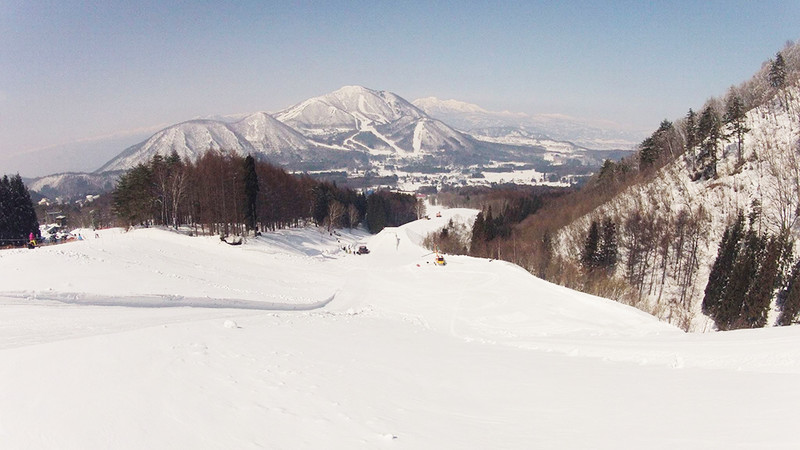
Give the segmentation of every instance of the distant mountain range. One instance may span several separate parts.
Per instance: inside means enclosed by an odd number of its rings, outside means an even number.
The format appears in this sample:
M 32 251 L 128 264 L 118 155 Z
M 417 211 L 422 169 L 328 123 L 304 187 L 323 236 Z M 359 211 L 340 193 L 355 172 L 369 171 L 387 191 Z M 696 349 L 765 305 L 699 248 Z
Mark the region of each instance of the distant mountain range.
M 454 170 L 471 166 L 514 162 L 527 164 L 575 159 L 584 165 L 598 165 L 608 156 L 616 157 L 631 149 L 636 141 L 614 133 L 580 126 L 577 122 L 561 119 L 529 116 L 521 113 L 489 112 L 477 106 L 452 100 L 442 101 L 433 98 L 419 99 L 412 103 L 391 92 L 374 90 L 359 86 L 346 86 L 328 94 L 312 98 L 275 113 L 258 112 L 233 121 L 205 119 L 187 121 L 162 129 L 147 139 L 126 149 L 89 176 L 82 174 L 80 183 L 70 183 L 67 177 L 58 177 L 59 183 L 72 186 L 108 186 L 108 175 L 121 172 L 148 161 L 156 154 L 168 155 L 174 152 L 184 159 L 195 160 L 207 151 L 212 150 L 240 155 L 250 154 L 292 170 L 308 171 L 343 170 L 367 170 L 376 167 L 447 167 Z M 60 191 L 51 184 L 41 186 L 43 179 L 55 180 L 51 175 L 30 184 L 52 192 Z M 568 135 L 571 128 L 576 139 L 568 140 L 555 137 Z M 97 178 L 98 183 L 90 183 L 90 178 Z
M 646 131 L 628 131 L 616 128 L 602 127 L 560 114 L 549 114 L 529 115 L 524 113 L 503 111 L 488 111 L 476 105 L 456 100 L 441 100 L 435 97 L 428 97 L 414 100 L 413 104 L 431 116 L 441 120 L 458 129 L 482 140 L 511 143 L 517 145 L 542 145 L 550 149 L 553 145 L 561 147 L 566 143 L 570 144 L 575 148 L 598 150 L 631 150 L 645 137 Z

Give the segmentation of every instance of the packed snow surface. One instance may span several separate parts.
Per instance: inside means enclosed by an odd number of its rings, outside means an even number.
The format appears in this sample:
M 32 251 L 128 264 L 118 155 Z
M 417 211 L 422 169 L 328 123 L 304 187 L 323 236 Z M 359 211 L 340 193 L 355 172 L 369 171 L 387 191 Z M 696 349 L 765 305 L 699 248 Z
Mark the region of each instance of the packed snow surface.
M 30 250 L 0 250 L 0 447 L 12 449 L 57 449 L 454 448 L 795 448 L 800 364 L 799 327 L 688 335 L 633 308 L 552 285 L 509 263 L 447 255 L 445 267 L 433 265 L 434 255 L 419 245 L 426 234 L 453 220 L 471 222 L 476 211 L 456 209 L 372 236 L 357 231 L 333 233 L 312 228 L 278 231 L 231 246 L 212 237 L 194 237 L 158 229 L 86 231 L 81 241 Z M 365 244 L 372 250 L 368 255 L 355 255 L 345 250 Z

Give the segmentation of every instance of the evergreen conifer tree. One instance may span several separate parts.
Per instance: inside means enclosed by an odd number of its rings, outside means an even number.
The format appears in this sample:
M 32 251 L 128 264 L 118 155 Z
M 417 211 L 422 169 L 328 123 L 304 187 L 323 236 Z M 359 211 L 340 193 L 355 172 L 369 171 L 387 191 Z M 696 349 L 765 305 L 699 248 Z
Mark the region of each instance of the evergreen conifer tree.
M 244 168 L 245 210 L 245 219 L 247 230 L 257 230 L 258 219 L 257 212 L 257 200 L 259 189 L 258 177 L 256 172 L 255 163 L 255 159 L 249 154 L 244 161 Z
M 758 272 L 745 299 L 737 327 L 750 328 L 757 328 L 764 327 L 767 323 L 767 318 L 772 297 L 779 280 L 779 269 L 785 247 L 786 234 L 770 237 L 766 245 Z
M 11 193 L 10 188 L 10 184 L 7 176 L 3 176 L 0 180 L 0 245 L 5 245 L 11 243 L 12 235 L 11 227 L 12 219 Z
M 0 245 L 12 244 L 17 245 L 27 241 L 32 232 L 37 239 L 40 235 L 38 220 L 28 190 L 18 173 L 10 178 L 6 175 L 0 180 Z
M 745 235 L 732 267 L 729 281 L 724 291 L 715 319 L 715 323 L 720 330 L 727 330 L 745 327 L 745 311 L 748 307 L 748 302 L 751 301 L 752 289 L 755 284 L 761 265 L 765 243 L 765 238 L 756 231 L 753 220 L 751 220 L 749 228 Z
M 655 140 L 652 136 L 647 138 L 640 144 L 639 157 L 639 170 L 644 171 L 652 167 L 659 156 L 658 149 Z
M 721 311 L 725 293 L 730 279 L 731 272 L 739 252 L 739 245 L 744 233 L 744 215 L 740 211 L 735 222 L 726 227 L 719 247 L 717 256 L 711 268 L 709 279 L 705 289 L 702 305 L 702 312 L 710 317 L 717 322 Z
M 382 196 L 377 194 L 373 194 L 367 197 L 367 202 L 366 217 L 367 227 L 370 232 L 374 234 L 382 230 L 387 225 L 387 214 L 385 202 Z
M 800 313 L 800 260 L 794 265 L 789 278 L 785 286 L 780 293 L 778 297 L 778 304 L 780 311 L 776 324 L 782 326 L 790 325 L 796 322 Z
M 697 116 L 695 112 L 690 108 L 687 114 L 685 124 L 685 131 L 686 137 L 685 141 L 686 149 L 693 157 L 694 154 L 694 147 L 698 144 L 697 133 Z
M 588 272 L 593 271 L 598 265 L 598 250 L 600 246 L 600 233 L 598 221 L 593 220 L 590 225 L 584 244 L 583 250 L 581 254 L 581 262 L 584 269 Z
M 704 110 L 698 123 L 697 132 L 698 141 L 701 146 L 698 158 L 698 168 L 700 172 L 697 176 L 697 178 L 707 179 L 714 178 L 717 172 L 717 151 L 718 143 L 721 137 L 721 126 L 719 118 L 713 107 L 709 105 Z
M 786 77 L 786 68 L 785 61 L 782 54 L 778 52 L 775 59 L 771 61 L 770 69 L 768 74 L 770 85 L 774 88 L 779 89 L 783 87 L 785 83 Z
M 616 224 L 609 218 L 604 218 L 602 225 L 602 233 L 600 246 L 598 250 L 598 266 L 604 269 L 609 274 L 611 274 L 617 263 L 617 258 L 618 248 L 616 232 Z
M 314 220 L 317 225 L 322 225 L 328 214 L 329 204 L 333 199 L 333 195 L 331 191 L 331 186 L 325 183 L 319 183 L 313 187 L 312 191 L 313 195 L 313 216 Z
M 479 211 L 473 224 L 472 231 L 470 246 L 470 251 L 472 255 L 478 256 L 477 251 L 481 248 L 483 243 L 486 241 L 485 236 L 486 232 L 485 227 L 485 222 L 483 214 L 483 211 Z
M 153 172 L 150 167 L 143 164 L 139 164 L 125 174 L 121 176 L 112 194 L 114 211 L 121 218 L 127 221 L 129 225 L 144 223 L 153 220 L 156 204 L 156 196 L 154 192 L 154 185 Z
M 724 121 L 731 129 L 729 136 L 736 138 L 738 147 L 738 159 L 741 164 L 743 158 L 743 136 L 751 130 L 745 126 L 746 111 L 743 103 L 740 97 L 733 93 L 728 99 Z
M 491 205 L 487 208 L 487 213 L 485 217 L 485 222 L 484 226 L 485 234 L 485 238 L 486 242 L 492 241 L 497 235 L 497 227 L 493 216 L 492 209 Z

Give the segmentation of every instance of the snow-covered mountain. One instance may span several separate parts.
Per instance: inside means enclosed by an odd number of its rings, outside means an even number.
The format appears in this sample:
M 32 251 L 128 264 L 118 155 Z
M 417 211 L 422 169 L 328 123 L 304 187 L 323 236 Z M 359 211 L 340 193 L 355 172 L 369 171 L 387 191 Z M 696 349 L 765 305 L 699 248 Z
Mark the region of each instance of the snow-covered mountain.
M 258 112 L 230 125 L 236 134 L 242 137 L 252 146 L 255 151 L 268 155 L 287 150 L 306 150 L 314 146 L 302 134 L 278 121 L 266 112 Z
M 206 119 L 189 121 L 163 129 L 145 141 L 130 147 L 100 168 L 97 172 L 123 170 L 148 161 L 156 154 L 168 155 L 175 151 L 181 158 L 195 159 L 209 149 L 242 155 L 253 154 L 290 168 L 306 168 L 313 163 L 323 169 L 336 169 L 356 165 L 368 166 L 370 158 L 400 163 L 431 157 L 448 162 L 471 157 L 475 150 L 473 141 L 467 136 L 432 118 L 402 98 L 390 92 L 377 91 L 357 86 L 346 86 L 332 93 L 312 98 L 272 115 L 265 112 L 254 113 L 236 122 Z
M 359 86 L 346 86 L 331 93 L 312 98 L 273 114 L 261 112 L 244 117 L 237 121 L 204 119 L 188 121 L 163 129 L 148 139 L 129 148 L 100 168 L 97 172 L 124 170 L 148 161 L 156 154 L 168 155 L 175 151 L 180 157 L 194 160 L 209 149 L 241 155 L 252 154 L 294 170 L 338 170 L 351 167 L 367 169 L 376 164 L 404 165 L 459 166 L 463 167 L 474 164 L 488 164 L 494 161 L 540 162 L 545 149 L 537 143 L 510 140 L 506 142 L 488 137 L 477 139 L 456 130 L 434 118 L 394 93 L 374 90 Z
M 474 146 L 467 136 L 432 118 L 404 99 L 390 92 L 374 90 L 359 86 L 345 86 L 337 91 L 307 100 L 274 114 L 277 119 L 296 129 L 311 139 L 336 147 L 394 156 L 400 159 L 418 158 L 427 155 L 471 151 Z
M 38 178 L 31 180 L 26 180 L 26 184 L 29 189 L 49 198 L 63 197 L 67 199 L 81 198 L 87 195 L 110 191 L 115 185 L 120 172 L 109 171 L 101 173 L 64 173 L 51 175 Z
M 428 114 L 480 139 L 492 142 L 516 145 L 542 146 L 548 149 L 570 147 L 574 150 L 584 149 L 601 150 L 630 150 L 644 138 L 646 132 L 622 130 L 611 126 L 602 128 L 568 116 L 559 114 L 545 114 L 529 115 L 524 113 L 504 111 L 488 111 L 477 105 L 457 100 L 442 100 L 435 97 L 427 97 L 414 100 L 413 104 Z
M 232 153 L 244 156 L 248 154 L 277 155 L 283 152 L 293 152 L 307 150 L 313 146 L 304 136 L 265 113 L 260 112 L 248 116 L 237 122 L 231 123 L 215 120 L 194 120 L 181 123 L 159 131 L 148 139 L 127 149 L 100 168 L 97 172 L 129 169 L 138 164 L 148 162 L 155 154 L 168 155 L 175 151 L 180 157 L 195 160 L 206 151 L 213 150 Z

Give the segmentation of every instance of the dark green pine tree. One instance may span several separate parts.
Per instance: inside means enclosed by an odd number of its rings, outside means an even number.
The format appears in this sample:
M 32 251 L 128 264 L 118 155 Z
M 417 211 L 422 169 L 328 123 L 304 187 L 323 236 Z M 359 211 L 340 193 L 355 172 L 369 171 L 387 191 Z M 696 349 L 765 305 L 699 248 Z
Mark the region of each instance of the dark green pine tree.
M 786 68 L 785 61 L 781 53 L 777 52 L 775 60 L 771 60 L 770 70 L 768 76 L 770 84 L 773 88 L 780 89 L 785 85 L 786 75 Z
M 685 140 L 686 149 L 690 154 L 694 155 L 694 148 L 698 145 L 697 130 L 697 116 L 695 112 L 690 108 L 687 114 L 685 124 L 686 142 Z
M 18 244 L 22 242 L 27 242 L 30 232 L 37 238 L 40 236 L 38 220 L 28 190 L 18 173 L 10 178 L 6 175 L 0 181 L 0 217 L 0 240 L 4 244 Z
M 21 232 L 26 238 L 31 232 L 38 238 L 40 234 L 37 216 L 28 190 L 19 174 L 17 174 L 11 178 L 11 184 L 12 192 L 16 193 L 17 214 L 20 222 Z
M 731 271 L 729 283 L 726 287 L 715 322 L 719 330 L 727 330 L 745 327 L 744 314 L 762 262 L 765 243 L 765 238 L 757 233 L 751 220 L 750 226 L 742 242 L 735 261 Z
M 329 184 L 323 183 L 318 183 L 312 188 L 313 200 L 313 210 L 312 214 L 315 222 L 318 226 L 323 224 L 324 221 L 328 214 L 329 208 L 329 204 L 333 198 L 332 188 Z
M 112 194 L 114 211 L 116 215 L 126 221 L 130 225 L 146 223 L 153 220 L 154 216 L 157 212 L 156 201 L 157 197 L 154 188 L 154 177 L 152 169 L 147 165 L 139 164 L 120 177 Z
M 785 286 L 779 294 L 777 303 L 780 310 L 776 323 L 781 326 L 787 326 L 796 322 L 800 313 L 800 260 L 794 265 L 790 276 Z
M 613 160 L 606 159 L 600 169 L 597 178 L 599 183 L 613 182 L 616 171 L 617 166 Z
M 12 203 L 11 198 L 10 183 L 7 176 L 3 176 L 0 180 L 0 245 L 6 245 L 12 243 L 12 233 L 11 229 L 12 223 Z
M 604 218 L 602 225 L 601 241 L 598 251 L 598 265 L 610 275 L 616 266 L 617 262 L 618 249 L 616 229 L 616 224 L 609 218 Z
M 728 226 L 725 230 L 719 247 L 717 256 L 711 268 L 707 285 L 704 292 L 704 296 L 702 304 L 702 312 L 710 317 L 716 322 L 721 309 L 721 305 L 730 279 L 731 272 L 738 255 L 740 243 L 744 233 L 744 216 L 742 212 L 739 212 L 736 221 Z
M 259 188 L 258 176 L 256 172 L 255 161 L 251 154 L 244 159 L 244 188 L 245 199 L 244 210 L 245 223 L 248 230 L 257 230 L 258 223 L 257 210 L 257 203 Z
M 380 232 L 384 227 L 385 229 L 388 220 L 387 205 L 384 197 L 376 193 L 367 197 L 366 220 L 368 231 L 374 234 Z
M 644 171 L 652 167 L 655 162 L 659 157 L 658 148 L 655 140 L 652 136 L 647 138 L 640 144 L 639 157 L 639 170 Z
M 473 256 L 478 256 L 477 251 L 484 246 L 483 245 L 486 241 L 486 236 L 485 223 L 484 216 L 481 210 L 477 215 L 472 228 L 472 233 L 470 245 L 470 251 Z
M 600 233 L 598 221 L 593 220 L 591 223 L 586 237 L 581 255 L 581 263 L 583 268 L 588 272 L 591 272 L 598 267 L 598 251 L 600 244 Z
M 181 160 L 176 150 L 173 149 L 169 156 L 167 156 L 167 158 L 163 161 L 167 164 L 165 165 L 172 167 L 176 165 L 181 164 Z
M 698 155 L 698 168 L 700 172 L 696 177 L 698 179 L 710 179 L 715 177 L 717 173 L 717 149 L 719 141 L 721 137 L 721 122 L 715 110 L 709 105 L 704 110 L 700 118 L 697 129 L 697 136 L 700 146 L 700 152 Z
M 745 299 L 737 328 L 760 328 L 766 326 L 771 301 L 779 280 L 779 270 L 784 251 L 787 247 L 786 243 L 787 239 L 786 234 L 771 237 L 766 245 L 762 260 L 757 274 Z
M 485 238 L 486 242 L 490 242 L 497 237 L 497 225 L 493 214 L 491 205 L 487 208 L 487 213 L 485 217 Z
M 738 95 L 733 94 L 729 98 L 726 107 L 726 112 L 724 118 L 725 124 L 729 126 L 731 130 L 729 137 L 735 137 L 737 141 L 738 153 L 738 159 L 740 163 L 743 161 L 743 136 L 751 130 L 745 126 L 746 112 L 744 105 L 741 99 Z

